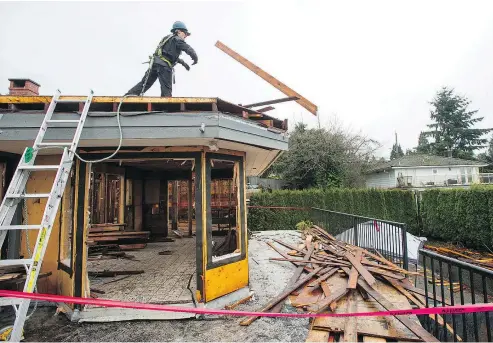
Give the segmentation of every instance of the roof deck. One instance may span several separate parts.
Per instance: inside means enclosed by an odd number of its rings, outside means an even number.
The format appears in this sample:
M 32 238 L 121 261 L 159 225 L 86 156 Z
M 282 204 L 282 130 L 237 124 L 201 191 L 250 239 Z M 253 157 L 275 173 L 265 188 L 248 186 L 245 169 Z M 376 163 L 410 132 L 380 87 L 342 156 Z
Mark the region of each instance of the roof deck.
M 151 96 L 137 97 L 133 96 L 125 99 L 121 107 L 121 112 L 154 113 L 162 112 L 166 113 L 203 112 L 220 112 L 240 117 L 254 122 L 260 126 L 286 131 L 287 129 L 287 120 L 280 120 L 255 110 L 228 102 L 218 98 L 188 97 L 149 97 Z M 30 96 L 0 95 L 0 113 L 5 112 L 46 111 L 53 96 Z M 104 112 L 109 113 L 116 112 L 122 97 L 108 96 L 94 96 L 90 108 L 90 112 Z M 56 108 L 56 112 L 77 112 L 82 111 L 83 103 L 59 103 Z M 76 100 L 85 101 L 86 96 L 61 96 L 59 100 Z

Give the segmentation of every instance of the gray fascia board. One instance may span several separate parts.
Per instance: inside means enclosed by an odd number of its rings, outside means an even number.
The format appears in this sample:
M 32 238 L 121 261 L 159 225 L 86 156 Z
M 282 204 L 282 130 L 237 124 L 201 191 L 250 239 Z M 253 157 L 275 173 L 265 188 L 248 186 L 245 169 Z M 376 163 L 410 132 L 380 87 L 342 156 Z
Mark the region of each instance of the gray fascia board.
M 124 139 L 140 139 L 189 138 L 224 139 L 271 149 L 287 150 L 287 138 L 282 134 L 273 133 L 260 126 L 222 114 L 198 113 L 176 113 L 170 114 L 161 113 L 157 114 L 133 115 L 124 115 L 120 117 Z M 29 141 L 35 138 L 43 119 L 43 113 L 5 113 L 0 119 L 0 141 Z M 80 140 L 119 139 L 119 133 L 116 116 L 111 117 L 88 116 Z M 66 140 L 71 139 L 74 131 L 74 124 L 57 124 L 48 129 L 45 140 Z M 78 114 L 62 113 L 56 113 L 54 119 L 78 119 Z M 205 132 L 200 131 L 201 125 L 205 124 Z

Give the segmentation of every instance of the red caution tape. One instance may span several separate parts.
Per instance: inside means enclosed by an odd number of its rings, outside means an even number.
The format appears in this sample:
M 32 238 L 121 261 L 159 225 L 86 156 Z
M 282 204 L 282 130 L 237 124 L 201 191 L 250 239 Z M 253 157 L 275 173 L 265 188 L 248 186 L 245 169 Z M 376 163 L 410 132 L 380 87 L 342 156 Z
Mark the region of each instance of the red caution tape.
M 269 317 L 293 317 L 297 318 L 320 317 L 366 317 L 400 315 L 458 314 L 480 312 L 486 312 L 493 311 L 493 303 L 479 304 L 456 305 L 452 306 L 402 310 L 379 311 L 373 312 L 339 313 L 281 313 L 259 312 L 198 308 L 190 308 L 175 306 L 152 304 L 147 304 L 135 302 L 124 302 L 112 300 L 73 297 L 47 294 L 29 293 L 5 290 L 0 290 L 0 297 L 6 297 L 65 303 L 93 305 L 107 307 L 126 308 L 157 311 L 190 313 L 208 315 L 248 316 Z

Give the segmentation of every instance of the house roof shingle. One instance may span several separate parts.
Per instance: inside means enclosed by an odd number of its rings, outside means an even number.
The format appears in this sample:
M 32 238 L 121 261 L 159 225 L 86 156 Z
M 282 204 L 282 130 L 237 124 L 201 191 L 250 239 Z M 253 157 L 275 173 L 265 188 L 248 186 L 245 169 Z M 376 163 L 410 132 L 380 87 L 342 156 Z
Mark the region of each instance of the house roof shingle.
M 411 167 L 432 166 L 456 166 L 460 165 L 471 166 L 487 166 L 487 163 L 477 161 L 455 158 L 441 157 L 443 156 L 427 155 L 418 154 L 414 155 L 408 155 L 392 160 L 376 164 L 372 167 L 366 172 L 367 174 L 393 168 Z

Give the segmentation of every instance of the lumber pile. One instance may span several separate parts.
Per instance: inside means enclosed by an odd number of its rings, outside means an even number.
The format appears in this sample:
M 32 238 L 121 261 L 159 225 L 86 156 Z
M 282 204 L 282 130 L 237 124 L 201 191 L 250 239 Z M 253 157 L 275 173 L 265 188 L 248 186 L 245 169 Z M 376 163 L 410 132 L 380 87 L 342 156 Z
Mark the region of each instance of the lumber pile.
M 129 245 L 142 244 L 146 243 L 149 239 L 150 233 L 149 231 L 122 231 L 122 229 L 126 224 L 92 224 L 89 229 L 88 240 L 88 246 L 101 245 L 106 245 L 110 243 L 125 245 Z
M 331 312 L 340 313 L 380 311 L 399 309 L 411 309 L 411 304 L 416 308 L 425 307 L 425 293 L 412 285 L 408 277 L 417 273 L 405 270 L 386 259 L 377 252 L 372 252 L 340 241 L 317 226 L 313 226 L 303 231 L 303 242 L 297 247 L 275 239 L 275 244 L 268 241 L 269 246 L 283 257 L 270 259 L 294 264 L 297 268 L 282 292 L 258 311 L 265 312 L 280 312 L 285 301 L 289 299 L 290 304 L 299 310 L 315 313 Z M 419 320 L 414 316 L 358 317 L 321 317 L 313 319 L 307 341 L 319 341 L 323 342 L 338 341 L 439 341 L 420 325 Z M 249 325 L 258 317 L 248 317 L 240 322 L 240 325 Z M 438 322 L 443 324 L 443 319 L 438 315 Z M 451 333 L 453 328 L 447 327 Z M 434 320 L 434 315 L 430 317 Z

